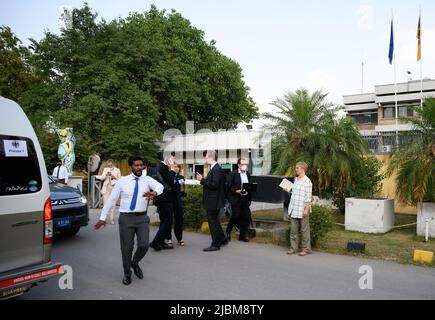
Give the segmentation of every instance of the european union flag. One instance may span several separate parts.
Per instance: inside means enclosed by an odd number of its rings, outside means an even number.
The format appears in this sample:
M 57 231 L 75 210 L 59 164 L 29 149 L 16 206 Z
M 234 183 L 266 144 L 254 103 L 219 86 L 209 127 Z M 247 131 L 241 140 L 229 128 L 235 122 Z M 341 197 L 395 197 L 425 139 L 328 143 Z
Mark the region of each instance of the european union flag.
M 393 60 L 394 54 L 394 37 L 393 22 L 393 18 L 391 21 L 390 44 L 389 45 L 389 52 L 388 56 L 389 60 L 389 62 L 391 65 Z
M 421 59 L 421 17 L 419 17 L 417 32 L 418 45 L 417 56 L 417 61 L 420 61 Z

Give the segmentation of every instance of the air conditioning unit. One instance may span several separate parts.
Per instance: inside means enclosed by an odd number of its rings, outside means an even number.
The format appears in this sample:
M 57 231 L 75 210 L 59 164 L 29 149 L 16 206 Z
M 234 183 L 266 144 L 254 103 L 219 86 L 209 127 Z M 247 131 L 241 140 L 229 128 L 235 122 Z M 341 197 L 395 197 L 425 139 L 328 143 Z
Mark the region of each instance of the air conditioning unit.
M 390 145 L 383 145 L 382 148 L 382 153 L 387 153 L 391 152 L 392 146 Z

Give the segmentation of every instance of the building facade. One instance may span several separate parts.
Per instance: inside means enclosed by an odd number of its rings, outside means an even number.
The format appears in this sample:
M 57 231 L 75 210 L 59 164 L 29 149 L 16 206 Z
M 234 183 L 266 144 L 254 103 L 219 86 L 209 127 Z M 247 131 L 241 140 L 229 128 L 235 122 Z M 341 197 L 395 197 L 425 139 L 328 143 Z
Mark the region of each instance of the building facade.
M 203 152 L 207 150 L 216 150 L 218 153 L 218 161 L 222 168 L 228 173 L 237 168 L 237 159 L 242 158 L 249 160 L 249 171 L 254 175 L 264 175 L 270 173 L 270 165 L 271 157 L 270 153 L 271 135 L 266 133 L 268 132 L 249 129 L 243 130 L 225 130 L 213 131 L 203 129 L 193 133 L 183 134 L 177 130 L 166 132 L 164 135 L 162 149 L 164 154 L 168 155 L 173 152 L 177 160 L 181 165 L 183 174 L 187 179 L 194 179 L 196 172 L 203 174 L 207 174 L 207 166 L 204 165 L 204 159 Z
M 396 141 L 396 123 L 395 100 L 395 84 L 379 85 L 375 86 L 374 93 L 349 95 L 343 96 L 343 103 L 348 116 L 354 120 L 363 136 L 368 142 L 370 150 L 374 153 L 382 154 L 391 152 L 397 144 L 406 143 L 405 137 L 401 137 L 400 132 L 412 130 L 411 124 L 407 123 L 406 118 L 414 117 L 415 115 L 411 107 L 420 105 L 421 97 L 421 82 L 419 81 L 410 81 L 403 83 L 397 83 L 398 119 L 399 117 L 397 129 L 399 133 L 398 139 Z M 423 82 L 423 97 L 435 97 L 435 80 L 425 79 Z

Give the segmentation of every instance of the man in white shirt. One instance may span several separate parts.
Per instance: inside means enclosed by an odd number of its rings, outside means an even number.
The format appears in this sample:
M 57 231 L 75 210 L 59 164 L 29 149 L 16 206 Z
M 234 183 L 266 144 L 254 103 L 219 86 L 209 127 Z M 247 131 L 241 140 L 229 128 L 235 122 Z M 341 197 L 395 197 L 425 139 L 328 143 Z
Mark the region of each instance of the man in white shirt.
M 307 164 L 304 162 L 298 162 L 295 167 L 297 177 L 295 179 L 292 188 L 292 194 L 288 209 L 288 215 L 291 221 L 291 231 L 290 229 L 291 247 L 286 254 L 294 254 L 298 251 L 300 242 L 302 248 L 299 254 L 301 256 L 305 256 L 311 252 L 311 242 L 309 220 L 309 216 L 311 208 L 312 196 L 312 181 L 306 176 Z M 289 188 L 284 191 L 290 192 Z
M 131 267 L 139 279 L 143 279 L 143 273 L 139 266 L 139 263 L 148 251 L 149 245 L 149 224 L 150 220 L 147 214 L 148 204 L 148 200 L 162 193 L 164 188 L 160 183 L 148 176 L 143 176 L 143 160 L 139 157 L 131 157 L 127 160 L 131 168 L 132 174 L 118 180 L 102 210 L 100 219 L 95 226 L 96 230 L 106 225 L 106 219 L 111 209 L 121 195 L 120 210 L 119 227 L 122 257 L 124 273 L 123 284 L 128 285 L 131 283 Z M 134 245 L 134 238 L 135 234 L 137 239 L 137 248 L 132 260 L 132 256 Z
M 62 161 L 60 160 L 57 161 L 57 165 L 54 169 L 52 175 L 54 177 L 61 183 L 62 183 L 66 184 L 68 180 L 68 176 L 67 169 L 66 167 L 62 165 Z

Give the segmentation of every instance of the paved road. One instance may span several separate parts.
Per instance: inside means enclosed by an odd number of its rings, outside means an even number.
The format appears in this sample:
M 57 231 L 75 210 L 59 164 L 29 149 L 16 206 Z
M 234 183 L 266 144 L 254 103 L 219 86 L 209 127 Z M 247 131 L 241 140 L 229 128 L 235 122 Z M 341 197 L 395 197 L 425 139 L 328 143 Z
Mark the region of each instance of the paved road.
M 51 280 L 23 295 L 20 299 L 210 299 L 435 299 L 435 269 L 397 264 L 392 262 L 386 262 L 320 253 L 314 253 L 306 257 L 287 256 L 284 248 L 277 246 L 234 241 L 220 251 L 212 253 L 203 253 L 202 249 L 210 244 L 209 236 L 191 233 L 185 235 L 187 246 L 159 252 L 150 251 L 141 263 L 145 277 L 142 281 L 134 277 L 131 286 L 125 286 L 121 283 L 122 269 L 117 225 L 109 225 L 104 229 L 96 231 L 91 227 L 98 218 L 98 211 L 92 210 L 90 227 L 83 228 L 75 238 L 56 239 L 53 252 L 53 259 L 73 267 L 73 290 L 59 290 L 58 280 Z M 361 265 L 370 265 L 373 269 L 373 290 L 360 290 L 357 281 L 362 276 L 358 271 Z M 152 228 L 151 237 L 156 232 L 156 228 Z

